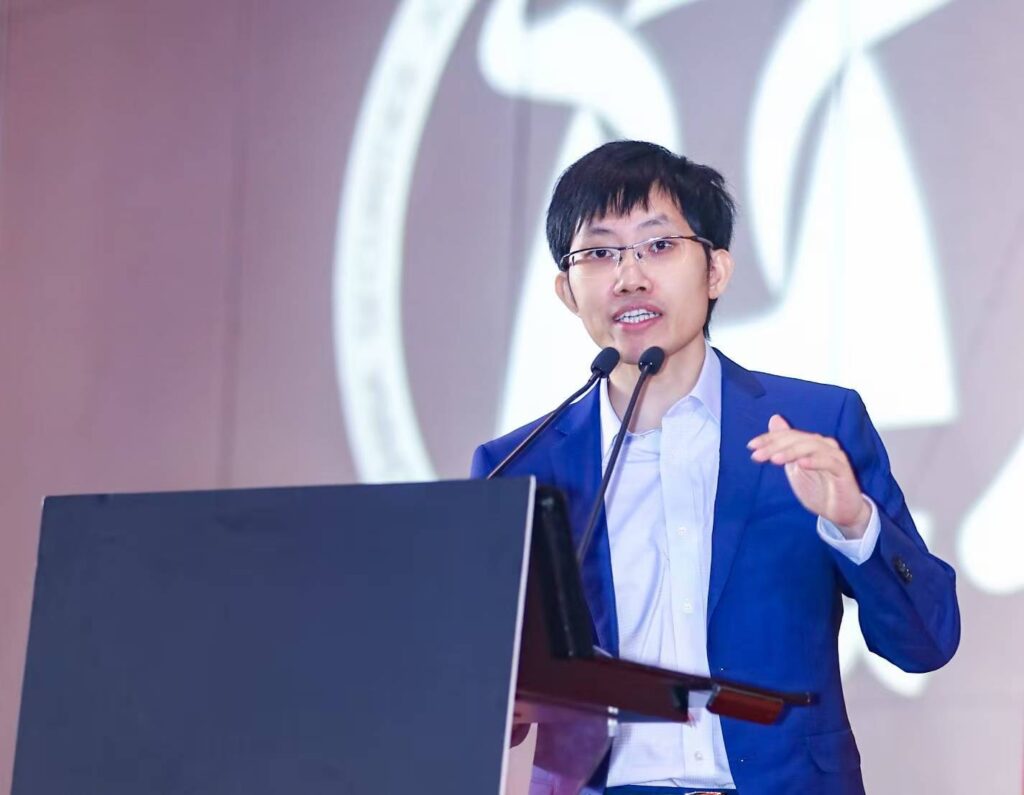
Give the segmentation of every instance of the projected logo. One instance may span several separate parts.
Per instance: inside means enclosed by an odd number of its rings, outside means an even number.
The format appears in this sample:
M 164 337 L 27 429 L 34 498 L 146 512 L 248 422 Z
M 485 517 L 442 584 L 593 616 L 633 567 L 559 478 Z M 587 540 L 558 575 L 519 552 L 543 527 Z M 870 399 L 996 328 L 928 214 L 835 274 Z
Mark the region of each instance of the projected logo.
M 761 67 L 746 135 L 746 217 L 752 232 L 757 267 L 770 294 L 768 310 L 715 325 L 715 342 L 739 360 L 784 374 L 857 387 L 881 430 L 949 424 L 957 417 L 957 393 L 940 266 L 924 200 L 874 48 L 944 6 L 949 0 L 803 0 L 795 4 Z M 400 286 L 407 205 L 421 135 L 452 51 L 475 4 L 470 0 L 405 0 L 396 12 L 368 84 L 349 158 L 338 222 L 334 289 L 336 366 L 351 446 L 363 479 L 370 481 L 431 479 L 434 473 L 415 414 L 402 347 Z M 571 116 L 551 163 L 550 182 L 572 161 L 608 139 L 643 138 L 685 153 L 687 120 L 666 77 L 673 65 L 659 62 L 644 34 L 652 22 L 686 30 L 685 9 L 697 0 L 632 0 L 617 14 L 589 4 L 573 3 L 543 14 L 528 15 L 526 0 L 495 0 L 486 5 L 476 58 L 486 83 L 499 95 L 565 107 Z M 501 433 L 549 410 L 577 385 L 556 362 L 590 360 L 594 345 L 551 293 L 552 269 L 539 216 L 527 250 L 528 261 L 513 336 L 498 427 Z M 1024 442 L 965 519 L 958 541 L 959 567 L 982 589 L 1004 594 L 1024 587 L 1023 554 L 1017 538 L 995 537 L 1012 512 L 1009 496 L 1024 483 Z M 910 696 L 920 691 L 927 678 L 903 673 L 867 651 L 855 626 L 856 604 L 850 602 L 840 641 L 844 672 L 863 662 L 892 689 Z M 913 507 L 926 539 L 932 523 L 926 506 Z

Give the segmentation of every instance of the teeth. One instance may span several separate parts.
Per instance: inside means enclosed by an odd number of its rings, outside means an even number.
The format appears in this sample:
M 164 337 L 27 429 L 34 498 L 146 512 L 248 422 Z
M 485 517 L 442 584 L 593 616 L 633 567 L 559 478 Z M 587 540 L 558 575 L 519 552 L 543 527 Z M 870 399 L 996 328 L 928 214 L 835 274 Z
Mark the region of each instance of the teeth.
M 616 317 L 616 321 L 631 324 L 636 324 L 660 316 L 660 314 L 647 310 L 638 309 L 625 312 Z

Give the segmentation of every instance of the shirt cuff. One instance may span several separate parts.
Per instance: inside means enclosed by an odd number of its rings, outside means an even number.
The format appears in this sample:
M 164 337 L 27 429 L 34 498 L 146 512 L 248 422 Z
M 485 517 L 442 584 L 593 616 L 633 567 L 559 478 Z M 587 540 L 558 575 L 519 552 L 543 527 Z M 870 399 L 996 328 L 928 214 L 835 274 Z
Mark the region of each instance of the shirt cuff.
M 847 539 L 833 523 L 819 516 L 817 523 L 817 532 L 820 538 L 828 545 L 842 554 L 855 564 L 860 565 L 870 558 L 875 548 L 880 531 L 880 521 L 876 504 L 868 496 L 862 494 L 863 499 L 868 503 L 871 509 L 871 514 L 868 524 L 862 537 L 858 539 Z

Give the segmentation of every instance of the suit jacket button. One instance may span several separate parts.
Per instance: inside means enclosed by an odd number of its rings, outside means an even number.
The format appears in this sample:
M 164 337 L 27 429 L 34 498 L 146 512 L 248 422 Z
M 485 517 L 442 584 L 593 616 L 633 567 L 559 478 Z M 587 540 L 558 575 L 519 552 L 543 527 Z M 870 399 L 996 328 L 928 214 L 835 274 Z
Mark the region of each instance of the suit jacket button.
M 912 581 L 913 577 L 912 573 L 907 565 L 900 556 L 895 556 L 892 562 L 895 569 L 903 581 L 908 584 Z

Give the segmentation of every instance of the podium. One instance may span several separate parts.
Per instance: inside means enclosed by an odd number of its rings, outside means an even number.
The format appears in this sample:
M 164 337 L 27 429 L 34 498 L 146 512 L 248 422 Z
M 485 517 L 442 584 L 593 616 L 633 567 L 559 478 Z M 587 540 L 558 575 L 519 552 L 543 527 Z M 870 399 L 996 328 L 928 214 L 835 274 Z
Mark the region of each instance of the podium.
M 535 777 L 556 795 L 579 791 L 608 750 L 616 724 L 626 720 L 686 720 L 687 709 L 702 706 L 732 717 L 771 723 L 785 708 L 810 702 L 809 694 L 787 694 L 615 660 L 595 649 L 560 494 L 526 479 L 375 486 L 335 486 L 47 498 L 44 508 L 14 771 L 13 795 L 157 793 L 501 793 L 505 789 L 512 722 L 540 724 Z

